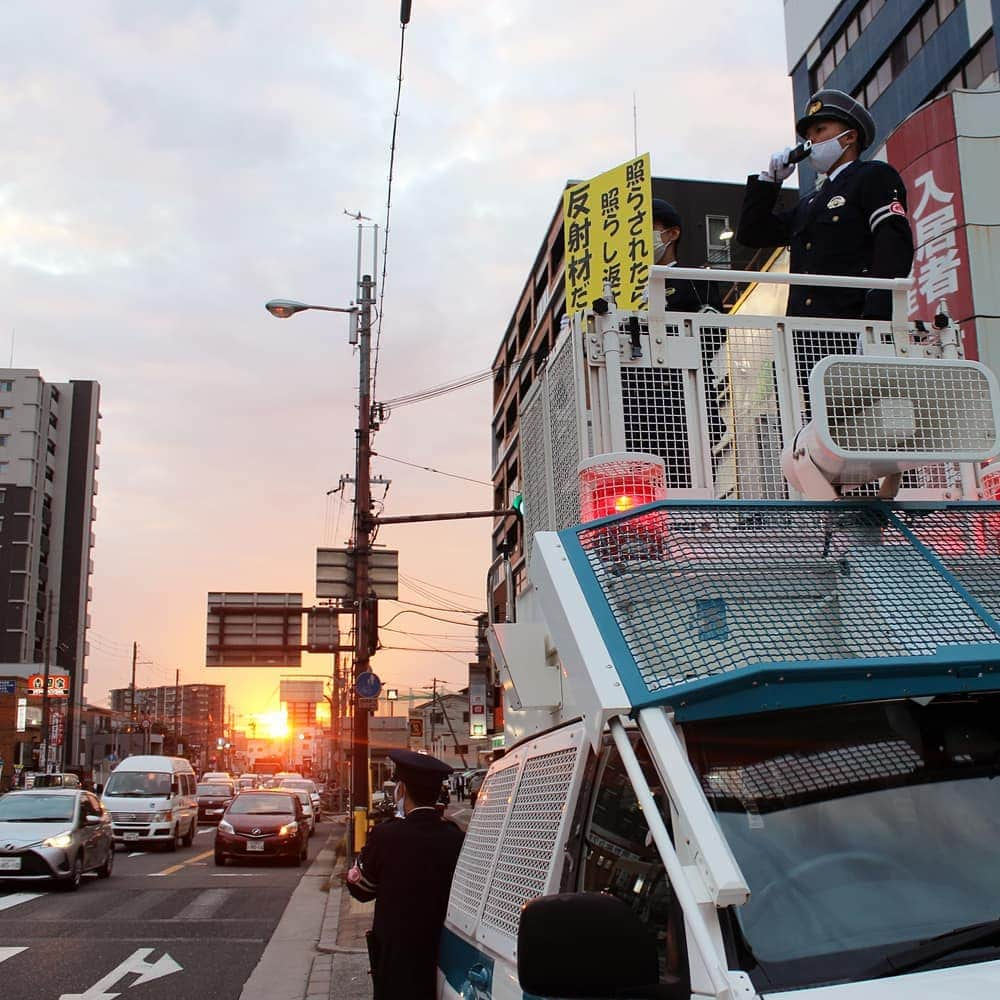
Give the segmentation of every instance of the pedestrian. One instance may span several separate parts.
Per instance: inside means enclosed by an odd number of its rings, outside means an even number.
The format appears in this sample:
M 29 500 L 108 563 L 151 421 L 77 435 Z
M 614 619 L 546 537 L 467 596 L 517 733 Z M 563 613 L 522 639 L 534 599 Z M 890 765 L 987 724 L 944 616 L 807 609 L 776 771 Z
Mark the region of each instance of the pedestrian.
M 678 265 L 677 255 L 683 234 L 682 220 L 675 207 L 664 199 L 652 198 L 653 261 L 657 266 L 672 267 Z M 689 279 L 666 280 L 664 292 L 665 299 L 664 310 L 669 311 L 697 312 L 707 309 L 721 311 L 721 297 L 714 282 L 695 282 Z
M 821 187 L 803 196 L 792 210 L 782 211 L 775 208 L 782 182 L 796 169 L 788 162 L 791 148 L 772 155 L 768 167 L 757 176 L 749 176 L 736 238 L 740 243 L 754 248 L 789 246 L 791 273 L 895 278 L 909 275 L 914 254 L 912 234 L 908 220 L 905 184 L 896 170 L 884 161 L 862 161 L 859 155 L 875 141 L 875 122 L 866 108 L 852 97 L 838 90 L 821 90 L 814 94 L 795 126 L 799 137 L 812 143 L 809 159 L 816 172 L 826 176 Z M 790 286 L 786 315 L 858 319 L 891 319 L 891 294 L 887 291 L 832 288 L 798 284 Z
M 388 754 L 395 764 L 395 799 L 403 805 L 404 818 L 388 820 L 374 828 L 346 880 L 348 891 L 361 902 L 375 901 L 374 921 L 369 941 L 375 1000 L 431 1000 L 435 998 L 439 943 L 452 879 L 464 836 L 457 825 L 439 815 L 435 805 L 451 767 L 431 756 L 398 749 Z

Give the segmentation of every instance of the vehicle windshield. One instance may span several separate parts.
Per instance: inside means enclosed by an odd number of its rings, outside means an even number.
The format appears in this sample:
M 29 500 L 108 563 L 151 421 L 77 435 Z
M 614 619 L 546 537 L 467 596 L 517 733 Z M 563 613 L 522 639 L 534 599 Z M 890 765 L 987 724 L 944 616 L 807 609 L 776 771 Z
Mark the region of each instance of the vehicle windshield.
M 107 796 L 132 797 L 168 797 L 171 793 L 171 775 L 163 772 L 151 772 L 116 771 L 111 774 L 106 785 L 103 795 Z
M 76 797 L 72 795 L 43 795 L 30 792 L 19 791 L 0 797 L 0 822 L 58 822 L 65 823 L 73 820 L 76 806 Z
M 308 791 L 285 785 L 281 789 L 288 789 L 296 795 L 305 807 L 309 807 L 311 804 L 310 796 Z
M 294 806 L 289 796 L 282 796 L 270 794 L 264 795 L 244 792 L 239 794 L 228 809 L 229 813 L 234 814 L 283 815 L 294 814 Z
M 197 787 L 197 795 L 204 797 L 232 797 L 234 793 L 233 785 L 218 783 L 211 783 L 209 784 L 199 784 Z
M 315 785 L 311 780 L 305 779 L 291 779 L 284 782 L 284 787 L 299 790 L 304 790 L 308 792 L 315 792 Z
M 972 698 L 950 697 L 827 707 L 684 724 L 684 736 L 692 764 L 752 892 L 746 905 L 734 908 L 734 931 L 753 952 L 746 960 L 758 990 L 779 990 L 850 980 L 898 949 L 960 927 L 997 918 L 1000 876 L 1000 694 Z M 1000 957 L 1000 942 L 945 958 L 948 963 Z

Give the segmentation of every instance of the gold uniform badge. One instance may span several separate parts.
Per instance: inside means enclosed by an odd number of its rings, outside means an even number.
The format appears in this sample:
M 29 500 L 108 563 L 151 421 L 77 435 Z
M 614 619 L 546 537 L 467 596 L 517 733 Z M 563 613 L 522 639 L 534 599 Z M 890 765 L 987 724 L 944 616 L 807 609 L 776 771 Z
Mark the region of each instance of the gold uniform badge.
M 812 102 L 808 105 L 806 115 L 813 115 L 819 112 L 823 107 L 823 101 L 817 100 Z

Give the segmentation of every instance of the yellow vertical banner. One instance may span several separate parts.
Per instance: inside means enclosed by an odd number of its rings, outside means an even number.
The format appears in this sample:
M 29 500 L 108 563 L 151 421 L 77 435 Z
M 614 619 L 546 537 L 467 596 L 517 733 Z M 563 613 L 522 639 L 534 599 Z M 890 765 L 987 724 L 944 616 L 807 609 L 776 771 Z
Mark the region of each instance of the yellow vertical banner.
M 566 310 L 569 315 L 591 307 L 594 300 L 603 297 L 605 283 L 610 283 L 618 309 L 642 308 L 652 260 L 652 240 L 650 156 L 646 153 L 595 177 L 565 189 L 563 202 L 565 255 Z

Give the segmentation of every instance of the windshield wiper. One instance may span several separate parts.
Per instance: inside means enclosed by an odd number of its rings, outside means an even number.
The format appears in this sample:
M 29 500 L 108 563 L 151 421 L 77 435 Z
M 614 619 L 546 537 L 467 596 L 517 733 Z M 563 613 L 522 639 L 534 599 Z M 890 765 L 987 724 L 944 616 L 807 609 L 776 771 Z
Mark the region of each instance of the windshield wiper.
M 927 966 L 937 960 L 962 951 L 993 943 L 1000 945 L 1000 917 L 992 920 L 959 927 L 938 936 L 926 940 L 917 945 L 887 955 L 872 967 L 859 975 L 858 979 L 880 978 L 899 974 Z

